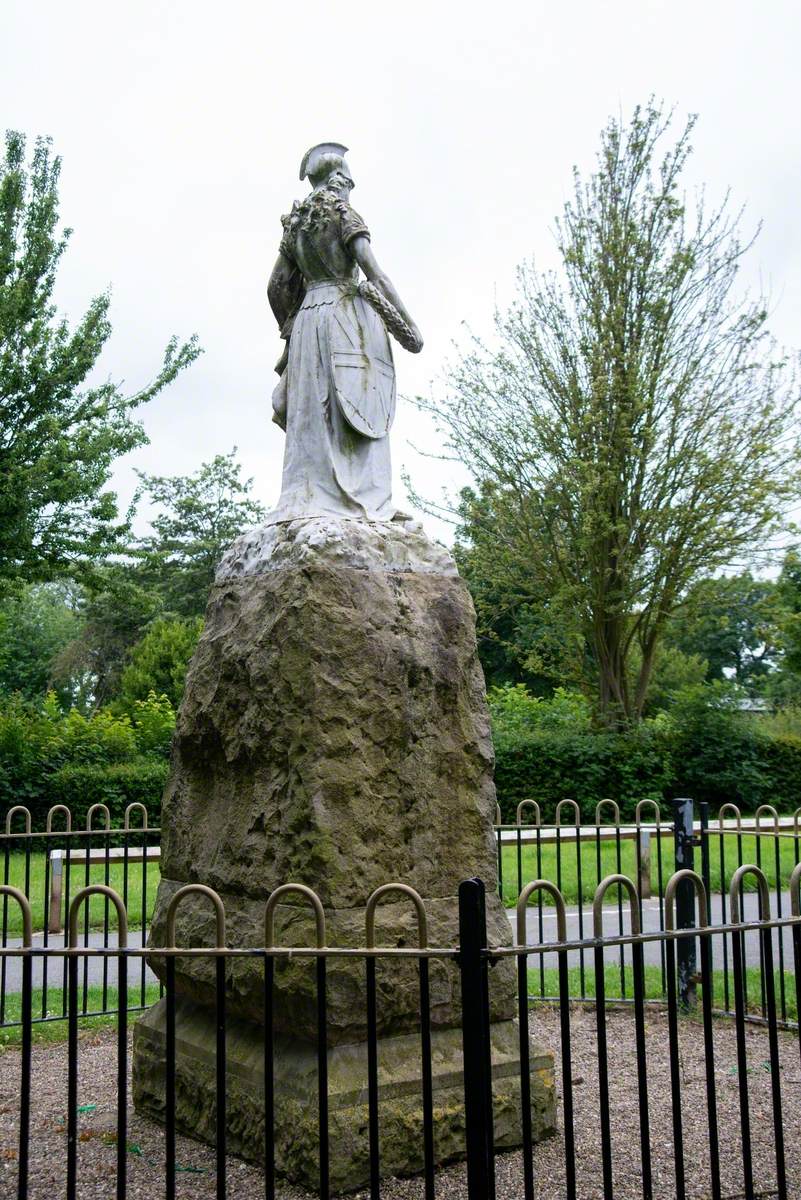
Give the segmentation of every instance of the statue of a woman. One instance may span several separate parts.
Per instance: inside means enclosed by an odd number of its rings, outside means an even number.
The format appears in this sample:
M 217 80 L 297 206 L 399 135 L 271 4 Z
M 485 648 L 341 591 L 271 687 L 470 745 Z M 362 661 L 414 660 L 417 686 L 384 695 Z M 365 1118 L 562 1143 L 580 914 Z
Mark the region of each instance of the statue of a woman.
M 287 432 L 281 498 L 269 522 L 308 516 L 334 515 L 382 521 L 393 519 L 389 438 L 396 397 L 395 374 L 387 327 L 411 352 L 420 352 L 423 340 L 388 277 L 381 271 L 371 248 L 369 230 L 348 201 L 354 184 L 344 157 L 346 147 L 325 142 L 308 151 L 303 161 L 299 178 L 309 177 L 313 190 L 282 219 L 284 233 L 268 287 L 269 300 L 287 345 L 277 368 L 280 379 L 273 396 L 274 420 Z M 360 268 L 367 280 L 360 283 Z

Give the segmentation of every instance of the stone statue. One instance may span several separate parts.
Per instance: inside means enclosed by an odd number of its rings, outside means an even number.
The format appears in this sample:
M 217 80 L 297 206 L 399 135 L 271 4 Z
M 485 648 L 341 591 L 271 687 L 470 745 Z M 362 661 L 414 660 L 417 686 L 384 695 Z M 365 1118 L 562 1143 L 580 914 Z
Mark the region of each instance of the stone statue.
M 289 214 L 269 296 L 288 343 L 274 400 L 275 416 L 288 434 L 281 500 L 265 524 L 235 539 L 219 564 L 179 712 L 162 806 L 161 879 L 148 941 L 153 970 L 164 978 L 163 945 L 171 943 L 170 905 L 187 882 L 214 887 L 224 904 L 228 946 L 262 948 L 267 900 L 285 883 L 312 887 L 324 910 L 327 947 L 364 948 L 368 906 L 376 888 L 399 881 L 414 888 L 422 902 L 431 947 L 455 947 L 459 937 L 458 885 L 463 878 L 484 879 L 489 945 L 509 943 L 512 932 L 497 890 L 492 741 L 471 598 L 450 553 L 392 507 L 388 437 L 395 401 L 395 380 L 387 329 L 413 352 L 422 346 L 420 334 L 373 256 L 366 227 L 348 203 L 352 182 L 339 145 L 325 144 L 310 150 L 301 169 L 314 190 Z M 319 1047 L 314 962 L 294 956 L 276 958 L 272 1008 L 275 1168 L 310 1189 L 318 1186 L 317 1107 L 318 1049 L 327 1057 L 331 1191 L 363 1188 L 369 1183 L 365 963 L 346 953 L 327 962 L 325 1047 Z M 379 960 L 377 1017 L 382 1174 L 407 1174 L 422 1170 L 419 979 L 413 959 Z M 264 1156 L 264 971 L 259 955 L 241 955 L 226 963 L 228 1150 L 258 1162 Z M 176 959 L 176 1050 L 174 1086 L 177 1129 L 212 1143 L 216 1135 L 215 964 L 194 956 Z M 448 955 L 429 964 L 435 1161 L 458 1159 L 465 1149 L 460 980 L 456 962 Z M 518 1147 L 521 1137 L 520 1056 L 512 959 L 504 957 L 492 969 L 490 1030 L 496 1148 Z M 167 1004 L 163 998 L 135 1025 L 132 1092 L 138 1110 L 162 1121 L 165 1112 Z M 532 1045 L 529 1062 L 535 1136 L 555 1128 L 553 1056 Z M 217 930 L 207 895 L 183 892 L 174 932 L 179 946 L 213 945 Z M 376 912 L 376 945 L 413 947 L 419 935 L 415 907 L 397 894 Z M 274 911 L 276 945 L 312 946 L 318 934 L 310 908 L 285 895 Z
M 273 395 L 273 418 L 286 432 L 282 490 L 277 509 L 269 517 L 271 523 L 305 517 L 338 516 L 389 522 L 397 514 L 392 504 L 389 435 L 396 403 L 395 373 L 387 329 L 414 354 L 423 347 L 420 333 L 393 286 L 375 259 L 367 226 L 349 202 L 354 183 L 345 159 L 346 147 L 336 143 L 321 143 L 307 152 L 301 166 L 300 179 L 309 178 L 313 190 L 282 219 L 284 233 L 268 287 L 269 301 L 287 345 L 276 369 L 281 377 Z

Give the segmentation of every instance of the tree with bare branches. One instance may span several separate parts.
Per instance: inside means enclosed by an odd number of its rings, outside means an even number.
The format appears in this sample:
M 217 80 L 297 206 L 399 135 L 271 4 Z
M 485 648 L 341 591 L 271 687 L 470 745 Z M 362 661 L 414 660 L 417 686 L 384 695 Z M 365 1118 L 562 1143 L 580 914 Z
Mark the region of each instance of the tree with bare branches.
M 741 216 L 726 201 L 711 211 L 701 195 L 689 205 L 680 190 L 694 119 L 670 142 L 671 115 L 654 102 L 636 110 L 628 123 L 613 119 L 602 133 L 597 169 L 587 181 L 575 173 L 574 190 L 556 227 L 561 269 L 543 274 L 527 263 L 519 269 L 519 297 L 508 311 L 496 314 L 497 344 L 491 348 L 477 339 L 449 372 L 445 397 L 417 403 L 432 412 L 450 453 L 468 467 L 477 486 L 462 493 L 459 509 L 461 554 L 489 591 L 505 587 L 509 605 L 541 605 L 545 596 L 561 631 L 570 617 L 584 642 L 583 656 L 571 648 L 571 662 L 583 661 L 597 691 L 600 716 L 610 725 L 641 717 L 657 649 L 667 622 L 691 584 L 766 546 L 785 522 L 788 506 L 799 497 L 799 394 L 794 362 L 777 351 L 768 333 L 765 301 L 741 295 L 736 284 L 741 260 L 751 244 L 740 237 Z

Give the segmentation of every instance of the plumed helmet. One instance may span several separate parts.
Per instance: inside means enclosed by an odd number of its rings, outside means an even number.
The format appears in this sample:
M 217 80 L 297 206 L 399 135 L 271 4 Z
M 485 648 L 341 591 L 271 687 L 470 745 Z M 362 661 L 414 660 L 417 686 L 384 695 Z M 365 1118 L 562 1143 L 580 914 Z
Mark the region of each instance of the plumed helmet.
M 309 178 L 314 187 L 322 182 L 335 170 L 341 171 L 352 181 L 349 168 L 344 161 L 344 155 L 348 152 L 348 148 L 339 143 L 328 142 L 318 144 L 307 151 L 303 158 L 300 169 L 300 179 Z

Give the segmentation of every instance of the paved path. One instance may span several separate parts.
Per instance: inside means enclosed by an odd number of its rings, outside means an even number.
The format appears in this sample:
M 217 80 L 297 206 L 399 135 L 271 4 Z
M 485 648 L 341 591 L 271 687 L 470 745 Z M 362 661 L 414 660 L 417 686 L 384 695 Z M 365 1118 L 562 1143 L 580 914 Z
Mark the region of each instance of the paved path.
M 543 906 L 541 936 L 536 898 L 527 911 L 526 944 L 537 944 L 556 940 L 556 914 L 552 907 Z M 588 902 L 580 913 L 576 906 L 567 909 L 567 938 L 569 942 L 593 937 L 592 909 Z M 643 901 L 643 932 L 658 931 L 660 927 L 660 911 L 658 897 Z M 621 924 L 616 903 L 604 906 L 604 935 L 608 937 L 620 936 Z M 731 937 L 713 937 L 713 969 L 722 969 L 724 964 L 723 942 L 727 942 L 728 961 L 731 968 Z M 759 933 L 755 930 L 745 934 L 747 966 L 759 966 Z M 757 893 L 746 892 L 744 896 L 743 915 L 746 922 L 759 920 Z M 781 930 L 785 970 L 793 970 L 792 934 L 790 927 Z M 660 942 L 645 942 L 644 955 L 646 965 L 661 965 L 662 948 Z M 539 967 L 540 956 L 544 958 L 546 968 L 558 966 L 557 954 L 530 955 L 530 968 Z M 712 901 L 712 924 L 722 924 L 721 901 L 718 894 Z M 631 930 L 629 909 L 624 903 L 622 914 L 622 934 L 629 934 Z M 608 963 L 620 962 L 620 947 L 609 947 L 606 952 Z M 582 954 L 576 950 L 567 954 L 570 967 L 580 965 Z M 779 930 L 773 932 L 775 966 L 778 970 Z M 782 916 L 789 916 L 789 899 L 786 893 L 781 896 Z M 583 953 L 584 965 L 592 970 L 594 953 L 590 950 Z M 771 894 L 771 914 L 776 919 L 778 898 L 775 892 Z M 623 947 L 625 962 L 632 962 L 631 945 Z M 507 910 L 514 930 L 516 924 L 515 910 Z M 729 918 L 728 899 L 725 912 Z
M 83 987 L 86 963 L 86 978 L 88 985 L 102 985 L 104 977 L 104 960 L 107 965 L 106 984 L 116 987 L 117 977 L 117 960 L 113 957 L 106 960 L 94 957 L 81 960 L 79 964 L 79 985 Z M 47 959 L 47 979 L 48 993 L 52 989 L 55 997 L 60 998 L 62 985 L 65 977 L 64 957 Z M 12 993 L 21 991 L 21 959 L 13 956 L 6 960 L 5 993 Z M 128 973 L 129 989 L 141 984 L 143 959 L 133 958 L 129 960 Z M 36 955 L 33 960 L 33 988 L 41 988 L 43 983 L 45 959 Z M 128 945 L 134 949 L 142 946 L 142 930 L 131 930 L 128 937 Z M 103 931 L 89 931 L 89 946 L 102 947 L 104 943 Z M 48 947 L 54 949 L 64 948 L 64 935 L 49 934 Z M 43 933 L 34 933 L 34 946 L 40 949 L 44 944 Z M 145 979 L 148 984 L 159 982 L 145 965 Z M 8 947 L 21 947 L 21 938 L 9 938 Z M 116 947 L 116 933 L 112 930 L 109 934 L 109 947 Z M 2 961 L 0 961 L 0 976 L 2 973 Z
M 556 916 L 552 907 L 543 906 L 541 934 L 537 907 L 535 902 L 528 907 L 526 937 L 529 945 L 556 940 Z M 593 937 L 591 905 L 586 904 L 581 913 L 575 905 L 567 909 L 567 936 L 570 941 Z M 21 990 L 21 959 L 12 956 L 6 960 L 5 991 L 11 993 Z M 80 981 L 83 986 L 85 964 L 88 984 L 102 984 L 104 960 L 90 957 L 80 963 Z M 660 929 L 659 899 L 643 901 L 643 927 L 646 932 Z M 617 904 L 604 905 L 604 934 L 610 937 L 618 935 L 621 930 Z M 47 973 L 48 987 L 59 993 L 64 975 L 63 959 L 49 959 Z M 759 966 L 759 935 L 756 930 L 746 933 L 746 961 L 748 966 Z M 643 945 L 646 965 L 660 965 L 662 952 L 660 942 L 648 942 Z M 785 970 L 793 971 L 792 933 L 788 927 L 782 931 Z M 747 921 L 758 920 L 758 896 L 749 892 L 744 895 L 744 916 Z M 129 986 L 138 985 L 142 976 L 142 959 L 131 959 L 129 965 Z M 723 936 L 713 937 L 713 965 L 716 970 L 723 967 Z M 547 969 L 558 966 L 557 954 L 530 955 L 530 968 L 538 968 L 542 956 Z M 44 962 L 38 955 L 34 960 L 34 988 L 42 987 Z M 107 962 L 107 984 L 116 987 L 116 959 L 110 958 Z M 90 931 L 89 944 L 95 948 L 103 945 L 103 931 Z M 721 923 L 720 896 L 713 896 L 713 923 Z M 620 948 L 610 946 L 607 950 L 607 962 L 620 963 Z M 129 946 L 142 946 L 142 931 L 132 930 L 129 935 Z M 52 948 L 63 948 L 64 936 L 50 934 L 47 944 Z M 623 905 L 622 932 L 627 935 L 631 929 L 628 908 Z M 582 953 L 575 949 L 569 952 L 568 959 L 570 967 L 580 965 Z M 589 950 L 583 953 L 584 966 L 591 971 L 593 963 L 593 951 Z M 774 931 L 774 957 L 778 968 L 779 931 Z M 789 899 L 785 893 L 782 897 L 782 915 L 789 916 Z M 631 962 L 631 945 L 623 947 L 624 962 Z M 777 915 L 777 895 L 771 893 L 771 913 Z M 36 933 L 34 943 L 38 948 L 44 945 L 43 933 Z M 145 980 L 150 983 L 157 982 L 151 971 L 145 966 Z M 516 920 L 514 910 L 507 911 L 514 932 Z M 116 933 L 112 930 L 109 935 L 109 945 L 116 946 Z M 20 947 L 21 939 L 8 939 L 8 946 Z M 729 961 L 731 965 L 730 938 L 726 938 Z

